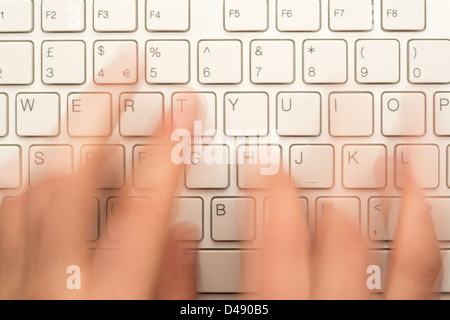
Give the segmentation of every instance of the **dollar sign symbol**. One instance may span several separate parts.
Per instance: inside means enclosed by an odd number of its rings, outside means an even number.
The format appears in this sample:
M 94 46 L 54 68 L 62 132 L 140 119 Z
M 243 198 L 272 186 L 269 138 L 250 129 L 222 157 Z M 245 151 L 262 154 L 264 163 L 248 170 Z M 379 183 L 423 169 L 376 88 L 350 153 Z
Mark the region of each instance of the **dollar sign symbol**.
M 103 45 L 99 47 L 98 49 L 98 53 L 101 57 L 102 56 L 105 54 L 105 50 L 103 49 L 105 49 Z

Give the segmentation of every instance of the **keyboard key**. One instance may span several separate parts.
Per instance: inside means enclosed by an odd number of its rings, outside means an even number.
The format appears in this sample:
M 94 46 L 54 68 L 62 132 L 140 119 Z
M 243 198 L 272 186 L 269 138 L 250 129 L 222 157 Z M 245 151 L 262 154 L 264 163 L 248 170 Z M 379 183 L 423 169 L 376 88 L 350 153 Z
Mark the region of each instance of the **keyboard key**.
M 70 136 L 83 137 L 103 137 L 110 136 L 112 132 L 112 96 L 108 93 L 71 93 L 68 97 L 68 133 Z
M 95 145 L 86 145 L 81 147 L 81 163 L 84 164 L 95 156 L 100 152 L 103 157 L 102 160 L 102 165 L 99 169 L 98 175 L 99 179 L 98 186 L 99 189 L 119 189 L 123 187 L 125 183 L 125 148 L 121 145 L 105 145 L 101 146 Z
M 260 279 L 258 274 L 253 272 L 245 277 L 241 276 L 243 262 L 251 270 L 257 270 L 261 264 L 257 252 L 246 250 L 225 250 L 200 250 L 198 257 L 199 268 L 201 271 L 198 278 L 197 290 L 201 293 L 228 293 L 251 292 L 257 292 L 259 289 L 259 283 Z
M 329 117 L 330 124 L 329 122 L 330 135 L 337 137 L 348 137 L 352 136 L 363 137 L 368 137 L 372 135 L 374 131 L 374 98 L 371 93 L 357 92 L 352 93 L 330 93 Z
M 34 83 L 34 44 L 30 41 L 0 41 L 0 85 L 28 85 Z
M 290 168 L 291 180 L 293 187 L 304 189 L 326 189 L 334 187 L 334 170 L 335 158 L 333 145 L 292 145 L 290 151 Z
M 224 0 L 224 22 L 225 30 L 230 32 L 239 31 L 265 31 L 268 27 L 268 0 L 248 0 L 244 1 L 238 0 Z
M 20 146 L 14 145 L 0 145 L 0 169 L 2 173 L 0 176 L 0 189 L 16 189 L 21 187 L 22 183 L 22 151 Z
M 400 82 L 400 44 L 398 40 L 358 40 L 356 43 L 356 78 L 357 82 L 363 84 L 367 83 L 380 84 L 394 84 Z
M 345 40 L 305 40 L 303 43 L 303 79 L 306 84 L 337 84 L 347 82 L 348 77 L 347 72 L 347 58 L 348 54 L 347 43 Z
M 374 11 L 374 7 L 373 0 L 329 0 L 329 26 L 331 31 L 370 31 L 373 29 Z
M 228 146 L 217 146 L 213 145 L 203 146 L 195 145 L 191 152 L 191 162 L 185 168 L 185 184 L 187 189 L 227 189 L 230 184 L 230 152 Z
M 447 148 L 447 187 L 450 188 L 450 144 Z
M 423 136 L 426 131 L 426 98 L 424 93 L 418 92 L 390 92 L 382 94 L 382 133 L 386 136 Z
M 99 239 L 100 235 L 100 203 L 98 199 L 93 197 L 92 202 L 92 210 L 90 214 L 86 230 L 85 240 L 88 241 L 95 241 Z
M 435 189 L 439 187 L 439 171 L 440 166 L 439 149 L 438 145 L 397 145 L 395 148 L 395 183 L 398 188 L 404 188 L 403 173 L 412 170 L 415 178 L 421 187 L 427 189 Z
M 361 219 L 360 214 L 361 206 L 360 199 L 356 197 L 319 197 L 316 201 L 316 230 L 320 230 L 321 224 L 325 210 L 331 210 L 333 209 L 344 215 L 347 219 L 355 228 L 360 229 L 360 223 Z
M 94 44 L 94 80 L 96 84 L 133 84 L 137 82 L 138 78 L 138 72 L 137 68 L 138 62 L 138 45 L 136 41 L 96 41 Z M 118 57 L 122 57 L 119 61 Z
M 160 127 L 164 114 L 164 97 L 162 93 L 133 93 L 122 93 L 120 96 L 120 132 L 122 136 L 131 137 L 149 137 L 160 133 Z
M 2 0 L 0 3 L 0 33 L 19 32 L 29 32 L 33 31 L 34 25 L 34 4 L 32 0 Z
M 417 84 L 425 83 L 426 84 L 446 84 L 450 83 L 450 64 L 448 57 L 450 54 L 450 40 L 411 40 L 408 44 L 408 79 L 410 83 Z
M 242 82 L 242 43 L 238 40 L 213 40 L 211 41 L 200 41 L 198 47 L 199 62 L 198 71 L 198 79 L 201 84 L 238 84 Z
M 273 202 L 273 198 L 266 198 L 264 202 L 264 237 L 267 237 L 270 229 L 270 223 L 271 219 L 270 214 L 272 211 Z M 304 216 L 306 225 L 308 225 L 309 218 L 308 215 L 308 200 L 305 198 L 298 198 L 299 206 L 300 207 L 302 211 L 301 211 Z
M 155 41 L 151 40 L 146 43 L 146 56 L 147 82 L 150 84 L 185 84 L 190 82 L 190 43 L 184 40 L 166 41 Z
M 22 137 L 57 137 L 60 133 L 60 96 L 56 93 L 21 93 L 16 96 L 16 134 Z
M 86 44 L 82 41 L 44 41 L 42 45 L 42 81 L 46 84 L 83 84 L 86 80 Z M 66 62 L 70 60 L 70 64 Z
M 42 0 L 42 30 L 45 32 L 81 32 L 85 30 L 85 0 Z
M 280 31 L 292 32 L 307 31 L 318 31 L 321 27 L 321 0 L 305 0 L 301 1 L 295 0 L 277 0 L 277 29 Z
M 148 31 L 152 31 L 165 32 L 169 31 L 174 32 L 181 32 L 188 31 L 190 27 L 190 0 L 147 0 L 146 13 L 146 26 Z
M 9 114 L 8 109 L 9 111 L 8 102 L 8 97 L 5 93 L 0 93 L 0 137 L 4 137 L 8 135 L 9 127 L 9 120 L 8 118 Z
M 269 132 L 269 96 L 265 93 L 258 92 L 250 93 L 241 93 L 235 92 L 225 94 L 225 134 L 228 136 L 266 136 Z
M 441 136 L 450 136 L 450 92 L 437 92 L 434 96 L 434 130 L 436 135 Z
M 374 197 L 369 200 L 369 235 L 371 240 L 376 241 L 390 241 L 394 240 L 397 223 L 400 207 L 401 199 L 397 198 L 382 198 Z M 450 241 L 450 216 L 448 213 L 450 209 L 450 198 L 443 197 L 441 198 L 436 197 L 434 198 L 426 198 L 426 202 L 428 206 L 423 209 L 428 210 L 433 220 L 436 236 L 438 241 Z
M 421 31 L 425 30 L 426 22 L 426 0 L 382 0 L 382 28 L 387 31 Z
M 94 7 L 93 12 L 94 18 L 93 23 L 95 32 L 132 32 L 137 30 L 137 0 L 94 0 Z
M 321 133 L 321 120 L 322 110 L 320 93 L 316 92 L 280 92 L 277 97 L 277 131 L 280 136 L 319 136 Z
M 256 84 L 287 84 L 295 82 L 295 43 L 290 40 L 257 40 L 251 42 L 251 81 Z
M 342 183 L 345 189 L 382 189 L 386 187 L 387 181 L 387 148 L 383 145 L 345 145 L 342 150 Z
M 32 145 L 29 150 L 29 183 L 30 187 L 35 187 L 41 183 L 54 179 L 64 177 L 73 173 L 73 150 L 71 146 L 65 145 Z
M 135 145 L 133 149 L 132 156 L 133 186 L 138 189 L 151 189 L 160 188 L 161 184 L 166 182 L 166 177 L 163 177 L 159 174 L 161 170 L 157 171 L 149 171 L 149 168 L 160 168 L 165 165 L 169 165 L 171 160 L 174 163 L 187 163 L 189 158 L 181 156 L 179 158 L 172 152 L 172 159 L 166 158 L 167 152 L 167 146 L 159 145 Z M 143 168 L 146 168 L 145 172 Z
M 217 197 L 212 199 L 211 204 L 211 236 L 214 241 L 250 241 L 254 239 L 255 235 L 255 216 L 256 204 L 254 199 L 249 197 L 235 198 L 221 198 Z
M 217 97 L 215 93 L 211 92 L 175 92 L 172 97 L 172 116 L 175 114 L 182 115 L 183 111 L 198 102 L 201 107 L 197 114 L 197 118 L 198 122 L 195 124 L 194 135 L 197 136 L 215 136 L 217 129 Z M 175 117 L 172 119 L 174 127 L 179 128 L 182 124 L 177 123 Z M 199 123 L 201 123 L 201 128 L 199 127 Z
M 193 235 L 189 238 L 183 240 L 192 241 L 202 241 L 204 234 L 204 211 L 203 213 L 204 204 L 203 199 L 199 197 L 181 197 L 179 198 L 175 198 L 173 203 L 172 214 L 175 218 L 175 223 L 184 223 L 188 222 L 194 225 L 198 228 L 198 235 Z
M 237 147 L 237 171 L 238 175 L 237 179 L 238 187 L 244 189 L 254 189 L 269 188 L 271 185 L 271 181 L 274 175 L 278 174 L 281 169 L 281 163 L 282 153 L 281 146 L 277 145 L 246 145 Z

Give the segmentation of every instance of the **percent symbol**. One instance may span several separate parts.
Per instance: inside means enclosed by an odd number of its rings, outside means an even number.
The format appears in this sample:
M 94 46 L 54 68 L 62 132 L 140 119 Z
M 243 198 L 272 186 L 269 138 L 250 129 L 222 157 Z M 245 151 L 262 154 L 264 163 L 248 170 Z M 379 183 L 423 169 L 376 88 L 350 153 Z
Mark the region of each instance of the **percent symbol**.
M 161 57 L 161 52 L 160 52 L 158 47 L 152 47 L 150 48 L 150 52 L 152 56 L 152 57 L 156 57 L 157 58 Z

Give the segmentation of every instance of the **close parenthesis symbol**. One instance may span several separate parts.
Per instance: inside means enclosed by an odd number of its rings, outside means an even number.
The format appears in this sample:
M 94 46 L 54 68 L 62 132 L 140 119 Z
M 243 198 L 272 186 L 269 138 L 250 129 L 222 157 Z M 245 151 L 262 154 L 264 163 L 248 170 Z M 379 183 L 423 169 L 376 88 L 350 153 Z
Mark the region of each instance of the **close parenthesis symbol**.
M 361 48 L 361 53 L 362 59 L 365 59 L 363 52 L 364 52 L 364 47 Z
M 413 59 L 416 59 L 417 55 L 417 51 L 415 47 L 413 47 L 414 51 L 414 55 Z

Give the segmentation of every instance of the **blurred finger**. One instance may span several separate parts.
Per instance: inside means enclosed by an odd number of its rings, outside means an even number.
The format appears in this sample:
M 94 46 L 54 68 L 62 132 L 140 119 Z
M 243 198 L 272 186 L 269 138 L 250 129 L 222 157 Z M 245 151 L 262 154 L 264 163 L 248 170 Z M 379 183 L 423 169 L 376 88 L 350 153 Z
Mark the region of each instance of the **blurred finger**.
M 174 227 L 169 238 L 167 252 L 161 266 L 161 276 L 160 278 L 158 298 L 164 300 L 192 300 L 196 298 L 197 268 L 198 246 L 198 242 L 188 240 L 198 238 L 199 229 L 194 225 L 187 223 L 180 223 Z
M 431 297 L 432 290 L 440 270 L 442 262 L 438 243 L 434 229 L 433 222 L 422 193 L 415 180 L 410 174 L 406 174 L 406 182 L 399 215 L 395 237 L 395 247 L 390 265 L 385 297 L 387 299 L 427 299 Z
M 267 235 L 263 242 L 262 259 L 263 257 L 260 298 L 265 299 L 309 299 L 310 293 L 310 244 L 307 223 L 298 198 L 294 190 L 290 187 L 289 179 L 281 174 L 273 177 L 270 190 L 271 198 L 271 204 L 268 213 L 267 226 Z
M 313 271 L 313 299 L 365 299 L 369 296 L 366 286 L 366 270 L 368 263 L 368 250 L 365 241 L 362 237 L 358 229 L 348 221 L 346 217 L 331 206 L 325 206 L 323 212 L 321 226 L 318 232 L 314 254 Z

